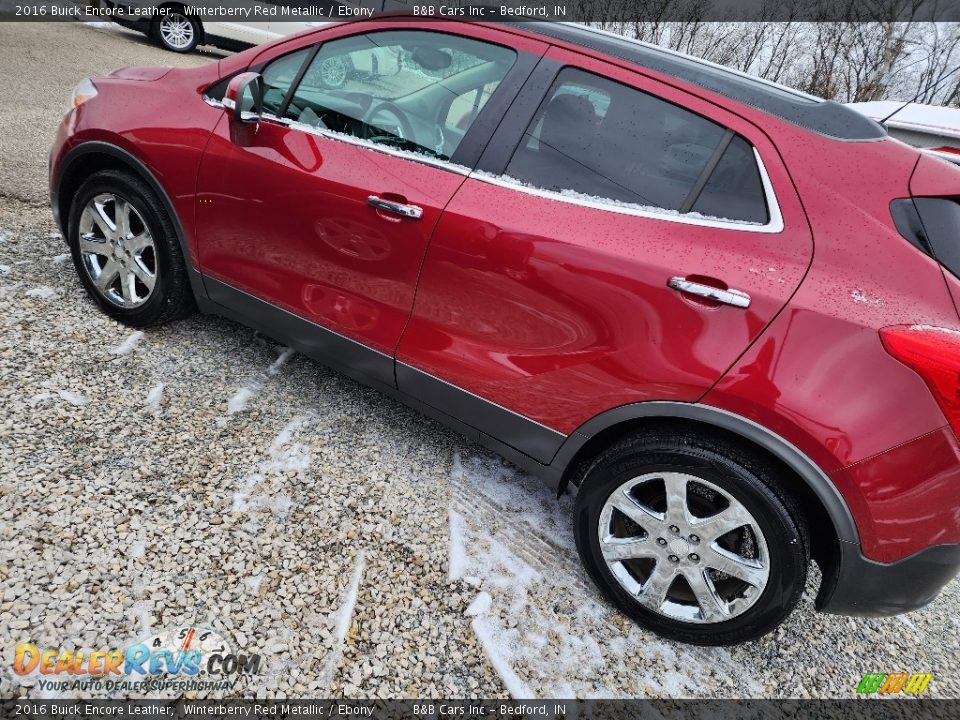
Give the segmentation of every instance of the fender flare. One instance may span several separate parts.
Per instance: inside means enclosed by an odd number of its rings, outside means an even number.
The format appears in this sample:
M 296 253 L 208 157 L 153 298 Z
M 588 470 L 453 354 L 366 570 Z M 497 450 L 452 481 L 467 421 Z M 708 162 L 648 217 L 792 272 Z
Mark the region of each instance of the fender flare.
M 151 190 L 156 194 L 173 225 L 186 266 L 191 288 L 199 307 L 203 310 L 208 299 L 201 272 L 195 267 L 193 255 L 187 241 L 182 224 L 169 196 L 147 165 L 130 152 L 114 144 L 98 140 L 83 141 L 68 151 L 61 164 L 58 176 L 52 187 L 51 202 L 56 217 L 65 237 L 68 229 L 69 217 L 60 217 L 59 207 L 61 186 L 63 179 L 70 172 L 71 166 L 84 157 L 91 155 L 106 155 L 124 164 L 150 186 Z
M 839 541 L 859 546 L 859 535 L 855 522 L 847 504 L 831 479 L 809 457 L 793 444 L 758 423 L 733 413 L 704 404 L 664 401 L 652 401 L 625 405 L 606 411 L 582 424 L 565 440 L 550 465 L 554 477 L 561 476 L 587 442 L 605 430 L 627 421 L 648 418 L 674 418 L 691 420 L 722 429 L 737 435 L 767 451 L 792 469 L 812 491 L 823 506 L 832 522 Z

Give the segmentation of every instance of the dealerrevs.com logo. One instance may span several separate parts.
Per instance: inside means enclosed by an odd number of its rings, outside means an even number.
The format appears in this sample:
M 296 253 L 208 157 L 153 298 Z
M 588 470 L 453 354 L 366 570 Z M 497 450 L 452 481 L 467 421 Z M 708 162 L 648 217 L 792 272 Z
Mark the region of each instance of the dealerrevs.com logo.
M 182 626 L 153 635 L 125 648 L 105 648 L 98 650 L 43 648 L 31 643 L 19 643 L 14 650 L 13 671 L 20 678 L 34 680 L 42 690 L 66 691 L 71 690 L 139 691 L 173 689 L 178 691 L 191 690 L 232 689 L 240 676 L 256 675 L 261 671 L 262 655 L 232 651 L 224 638 L 215 631 L 195 626 Z
M 918 673 L 899 672 L 895 673 L 866 673 L 858 685 L 856 692 L 860 694 L 880 694 L 889 695 L 901 693 L 911 695 L 919 695 L 925 691 L 933 678 L 933 673 Z

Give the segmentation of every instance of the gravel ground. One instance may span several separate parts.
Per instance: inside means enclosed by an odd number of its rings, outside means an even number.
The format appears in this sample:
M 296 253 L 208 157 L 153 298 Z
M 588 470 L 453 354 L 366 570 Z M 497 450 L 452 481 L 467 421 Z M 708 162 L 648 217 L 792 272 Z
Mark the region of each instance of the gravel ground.
M 570 498 L 557 502 L 539 482 L 427 419 L 236 324 L 200 315 L 165 328 L 137 333 L 101 315 L 84 295 L 45 203 L 46 150 L 70 87 L 83 76 L 125 64 L 206 62 L 215 55 L 174 56 L 152 48 L 131 32 L 71 25 L 1 25 L 0 66 L 23 69 L 8 81 L 0 117 L 0 404 L 0 696 L 44 696 L 35 678 L 15 677 L 10 669 L 15 643 L 84 648 L 117 647 L 181 624 L 213 627 L 237 648 L 264 655 L 262 672 L 209 695 L 396 697 L 460 696 L 849 697 L 863 673 L 903 670 L 936 674 L 927 695 L 958 698 L 960 584 L 953 582 L 932 606 L 903 618 L 861 620 L 813 613 L 813 580 L 791 620 L 761 642 L 728 649 L 693 648 L 659 640 L 606 606 L 579 567 L 569 526 Z

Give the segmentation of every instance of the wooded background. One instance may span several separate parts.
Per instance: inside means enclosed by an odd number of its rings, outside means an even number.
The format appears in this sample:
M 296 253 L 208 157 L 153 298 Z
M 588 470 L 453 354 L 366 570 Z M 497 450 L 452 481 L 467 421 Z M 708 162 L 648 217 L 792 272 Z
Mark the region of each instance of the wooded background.
M 677 50 L 772 80 L 811 94 L 843 102 L 889 99 L 960 107 L 960 23 L 918 21 L 919 0 L 879 0 L 855 22 L 810 22 L 817 15 L 807 5 L 791 10 L 790 0 L 766 3 L 753 22 L 705 22 L 712 0 L 640 0 L 647 21 L 616 21 L 616 17 L 637 17 L 638 0 L 609 0 L 604 3 L 604 17 L 614 19 L 593 24 L 604 29 Z M 593 0 L 582 0 L 584 7 Z

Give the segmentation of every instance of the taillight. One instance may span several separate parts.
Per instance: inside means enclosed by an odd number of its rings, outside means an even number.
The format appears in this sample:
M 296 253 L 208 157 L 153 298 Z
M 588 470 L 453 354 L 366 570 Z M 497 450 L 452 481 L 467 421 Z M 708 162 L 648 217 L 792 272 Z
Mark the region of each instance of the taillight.
M 882 344 L 889 354 L 918 373 L 927 385 L 958 438 L 960 438 L 960 331 L 928 326 L 894 326 L 879 330 Z

